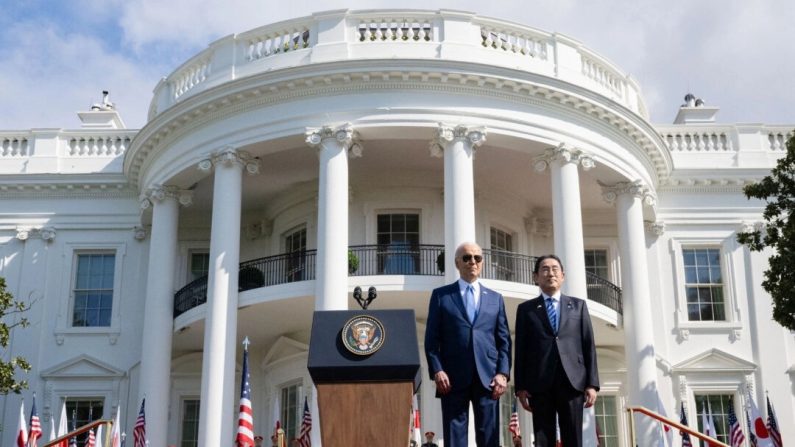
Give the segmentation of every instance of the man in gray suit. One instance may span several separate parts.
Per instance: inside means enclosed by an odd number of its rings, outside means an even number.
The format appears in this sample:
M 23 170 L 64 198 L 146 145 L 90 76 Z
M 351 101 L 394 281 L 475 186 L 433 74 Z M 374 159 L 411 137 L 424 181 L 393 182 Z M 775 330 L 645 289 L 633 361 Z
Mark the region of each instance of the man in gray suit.
M 516 351 L 515 360 L 516 395 L 523 408 L 532 412 L 536 447 L 554 447 L 556 442 L 556 414 L 559 422 L 562 445 L 566 447 L 582 447 L 583 407 L 590 407 L 595 403 L 599 385 L 594 337 L 586 302 L 581 299 L 561 294 L 560 290 L 565 278 L 562 262 L 555 254 L 538 257 L 534 269 L 534 280 L 542 292 L 541 296 L 520 304 L 517 309 L 515 332 Z
M 470 445 L 468 438 L 468 419 L 470 402 L 475 416 L 476 441 L 477 447 L 497 447 L 499 443 L 498 399 L 506 390 L 511 367 L 511 339 L 502 295 L 480 284 L 478 280 L 482 269 L 483 257 L 481 248 L 475 243 L 463 243 L 456 249 L 455 262 L 461 278 L 453 283 L 433 290 L 430 301 L 425 336 L 425 350 L 430 377 L 436 382 L 437 397 L 441 397 L 444 438 L 446 447 L 466 447 Z

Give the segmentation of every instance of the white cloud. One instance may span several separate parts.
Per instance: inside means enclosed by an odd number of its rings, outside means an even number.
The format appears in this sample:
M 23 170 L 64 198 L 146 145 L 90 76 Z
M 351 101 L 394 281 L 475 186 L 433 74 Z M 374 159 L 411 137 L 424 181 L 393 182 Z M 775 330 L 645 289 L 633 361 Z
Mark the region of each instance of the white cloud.
M 55 127 L 79 127 L 76 112 L 88 109 L 92 103 L 100 100 L 103 88 L 111 91 L 111 99 L 118 104 L 123 119 L 132 127 L 142 126 L 152 90 L 158 78 L 157 66 L 141 66 L 135 62 L 120 55 L 108 52 L 100 39 L 95 36 L 67 32 L 51 24 L 23 22 L 8 30 L 10 36 L 14 36 L 6 50 L 0 53 L 0 66 L 5 67 L 0 73 L 0 85 L 4 86 L 0 91 L 0 121 L 4 129 Z
M 795 14 L 795 3 L 790 0 L 770 0 L 763 2 L 713 0 L 660 2 L 656 0 L 550 0 L 497 2 L 437 0 L 368 0 L 299 0 L 280 2 L 272 0 L 77 0 L 88 13 L 80 15 L 78 26 L 67 22 L 49 26 L 23 21 L 0 31 L 6 49 L 0 49 L 0 81 L 5 88 L 0 89 L 0 119 L 4 126 L 60 126 L 75 122 L 74 111 L 85 107 L 107 87 L 130 127 L 142 126 L 156 81 L 219 37 L 322 10 L 400 8 L 464 10 L 570 36 L 608 59 L 640 83 L 654 122 L 670 122 L 688 90 L 722 109 L 718 119 L 726 121 L 795 123 L 795 91 L 790 84 L 795 77 L 795 59 L 785 51 L 795 39 L 795 29 L 789 22 Z

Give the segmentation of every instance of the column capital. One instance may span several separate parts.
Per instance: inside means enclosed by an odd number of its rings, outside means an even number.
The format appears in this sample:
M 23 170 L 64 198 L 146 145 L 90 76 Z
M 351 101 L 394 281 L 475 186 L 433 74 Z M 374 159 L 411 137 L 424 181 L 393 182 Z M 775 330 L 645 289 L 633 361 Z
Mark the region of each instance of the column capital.
M 57 233 L 55 227 L 25 227 L 21 226 L 16 228 L 16 233 L 15 237 L 19 240 L 23 242 L 31 238 L 37 237 L 48 243 L 54 241 Z
M 443 156 L 444 148 L 449 144 L 455 141 L 463 140 L 469 143 L 473 151 L 486 141 L 487 129 L 482 126 L 450 125 L 443 123 L 439 123 L 434 137 L 429 146 L 430 151 L 432 156 L 439 158 Z
M 579 164 L 586 171 L 595 167 L 595 162 L 589 154 L 579 149 L 574 148 L 562 143 L 555 147 L 551 147 L 546 149 L 543 154 L 533 159 L 533 163 L 534 169 L 538 172 L 542 172 L 546 170 L 552 162 L 570 163 Z
M 308 146 L 315 148 L 319 148 L 323 140 L 330 139 L 334 139 L 344 147 L 350 157 L 357 158 L 362 156 L 363 146 L 356 131 L 350 123 L 346 123 L 338 127 L 326 126 L 318 128 L 307 128 L 305 132 L 305 141 Z
M 615 202 L 620 195 L 627 194 L 642 200 L 644 204 L 651 206 L 656 205 L 656 198 L 649 188 L 644 183 L 639 180 L 628 182 L 620 182 L 613 184 L 607 184 L 597 181 L 597 182 L 602 188 L 602 194 L 603 198 L 607 203 L 612 204 Z
M 139 201 L 141 209 L 144 210 L 152 206 L 154 202 L 161 202 L 167 198 L 173 198 L 177 200 L 179 204 L 186 207 L 192 204 L 193 190 L 184 190 L 172 185 L 156 185 L 145 190 L 139 197 Z
M 226 147 L 212 154 L 198 163 L 198 169 L 204 172 L 210 172 L 212 168 L 220 164 L 228 165 L 233 164 L 238 164 L 244 167 L 249 175 L 255 175 L 259 173 L 260 162 L 258 157 L 253 157 L 250 153 L 230 147 Z

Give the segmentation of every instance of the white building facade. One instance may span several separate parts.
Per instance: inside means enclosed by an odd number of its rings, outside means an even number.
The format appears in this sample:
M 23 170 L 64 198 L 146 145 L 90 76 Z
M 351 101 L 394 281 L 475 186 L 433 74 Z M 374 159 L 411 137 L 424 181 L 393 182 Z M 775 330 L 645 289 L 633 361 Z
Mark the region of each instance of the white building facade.
M 475 240 L 485 249 L 483 283 L 504 294 L 512 330 L 517 305 L 540 294 L 530 275 L 534 256 L 556 252 L 567 267 L 566 293 L 587 299 L 597 339 L 602 393 L 586 429 L 608 446 L 630 446 L 625 406 L 640 405 L 678 419 L 682 404 L 694 429 L 707 402 L 723 435 L 730 406 L 744 423 L 749 396 L 762 407 L 768 391 L 786 440 L 795 436 L 795 336 L 772 320 L 770 296 L 760 287 L 768 258 L 735 242 L 737 233 L 762 224 L 762 203 L 745 199 L 742 187 L 764 177 L 783 153 L 793 126 L 715 124 L 717 109 L 688 98 L 671 126 L 650 124 L 639 86 L 621 70 L 576 41 L 561 35 L 458 11 L 348 11 L 342 9 L 270 25 L 217 40 L 157 84 L 146 124 L 141 130 L 126 130 L 116 110 L 105 104 L 82 114 L 83 128 L 0 131 L 0 273 L 17 299 L 31 304 L 29 328 L 14 330 L 8 355 L 22 355 L 31 362 L 30 391 L 35 391 L 46 434 L 65 404 L 80 420 L 112 417 L 120 405 L 124 429 L 130 434 L 142 398 L 146 397 L 147 433 L 152 446 L 231 446 L 235 428 L 243 338 L 249 337 L 255 432 L 268 437 L 279 418 L 292 438 L 299 428 L 304 397 L 313 403 L 314 393 L 306 367 L 312 311 L 357 308 L 350 292 L 357 286 L 375 286 L 380 294 L 370 309 L 413 308 L 421 341 L 430 291 L 457 277 L 450 254 L 460 242 Z M 423 429 L 442 433 L 440 408 L 424 364 L 419 398 Z M 12 444 L 20 396 L 2 397 L 2 445 Z M 652 445 L 659 428 L 639 418 L 639 445 Z M 505 446 L 512 397 L 502 401 Z M 532 431 L 529 414 L 520 415 L 526 440 Z M 314 444 L 319 445 L 317 407 L 313 404 Z

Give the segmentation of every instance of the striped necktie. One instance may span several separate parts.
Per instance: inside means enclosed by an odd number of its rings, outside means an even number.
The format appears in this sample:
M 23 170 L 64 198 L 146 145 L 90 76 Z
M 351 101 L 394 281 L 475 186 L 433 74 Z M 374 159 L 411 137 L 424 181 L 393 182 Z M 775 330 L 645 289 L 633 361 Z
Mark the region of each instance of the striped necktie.
M 546 298 L 546 309 L 549 319 L 551 325 L 555 334 L 557 334 L 558 328 L 558 317 L 557 312 L 554 305 L 554 300 L 551 298 Z

